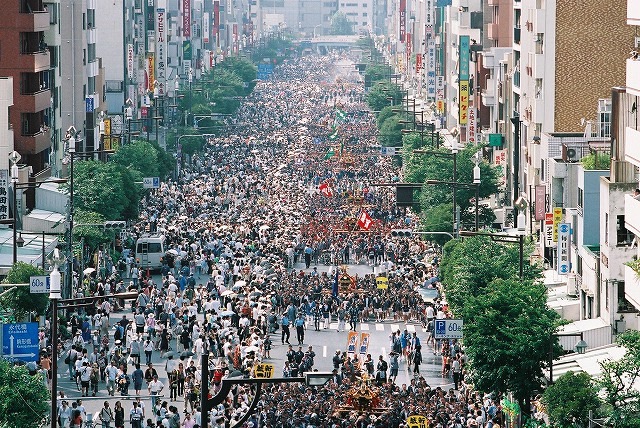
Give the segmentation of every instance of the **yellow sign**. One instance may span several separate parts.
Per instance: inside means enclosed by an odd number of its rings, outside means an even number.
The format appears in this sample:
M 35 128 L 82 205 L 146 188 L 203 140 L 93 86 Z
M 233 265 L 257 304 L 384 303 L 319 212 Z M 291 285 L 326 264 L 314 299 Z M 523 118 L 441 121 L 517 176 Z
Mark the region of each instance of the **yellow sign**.
M 377 277 L 376 280 L 377 288 L 380 289 L 387 289 L 388 287 L 388 278 L 384 277 Z
M 469 95 L 469 80 L 461 80 L 459 83 L 459 125 L 466 125 L 468 122 Z
M 408 428 L 427 428 L 429 423 L 427 418 L 425 416 L 419 415 L 412 415 L 407 418 L 407 422 Z
M 118 136 L 112 136 L 111 139 L 111 150 L 117 152 L 121 145 L 121 138 Z
M 155 85 L 154 87 L 155 77 L 155 59 L 153 55 L 154 54 L 150 54 L 147 59 L 148 69 L 147 74 L 148 72 L 148 90 L 152 92 L 153 92 Z
M 261 363 L 263 364 L 258 364 L 254 366 L 254 377 L 257 378 L 272 378 L 274 377 L 275 367 L 273 364 Z
M 562 222 L 562 207 L 554 207 L 553 212 L 553 242 L 558 242 L 558 224 Z
M 111 119 L 109 118 L 103 120 L 104 124 L 104 135 L 109 136 L 111 135 Z
M 111 137 L 104 136 L 103 139 L 103 146 L 104 150 L 111 150 L 112 145 L 111 140 L 112 142 Z
M 444 112 L 444 105 L 445 107 L 444 100 L 442 99 L 438 99 L 437 102 L 437 111 L 440 112 Z

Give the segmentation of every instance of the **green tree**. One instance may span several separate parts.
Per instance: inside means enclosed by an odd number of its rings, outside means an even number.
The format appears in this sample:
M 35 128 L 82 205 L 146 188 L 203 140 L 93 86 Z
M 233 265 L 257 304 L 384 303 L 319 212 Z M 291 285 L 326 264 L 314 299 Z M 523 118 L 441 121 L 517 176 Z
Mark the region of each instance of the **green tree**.
M 598 387 L 603 390 L 606 413 L 609 417 L 609 423 L 616 428 L 630 428 L 640 426 L 640 391 L 637 387 L 637 383 L 640 378 L 640 332 L 636 330 L 629 330 L 617 337 L 616 343 L 625 348 L 626 352 L 623 357 L 616 361 L 610 360 L 600 362 L 601 374 L 597 382 Z
M 130 144 L 122 146 L 117 152 L 112 155 L 110 161 L 115 163 L 126 169 L 130 170 L 137 181 L 141 181 L 143 177 L 154 177 L 159 176 L 158 161 L 158 152 L 152 144 L 142 140 L 135 140 Z
M 554 384 L 550 385 L 545 391 L 542 397 L 542 402 L 545 406 L 552 426 L 559 428 L 573 428 L 577 426 L 586 426 L 588 422 L 589 411 L 596 412 L 600 406 L 600 401 L 597 395 L 598 391 L 591 376 L 583 372 L 577 374 L 570 371 L 557 378 Z
M 335 35 L 353 35 L 353 22 L 349 21 L 344 13 L 341 12 L 337 12 L 332 16 L 331 21 L 330 34 Z
M 84 243 L 92 249 L 96 248 L 103 243 L 112 241 L 115 237 L 115 231 L 107 231 L 103 228 L 95 225 L 99 225 L 105 223 L 105 218 L 101 215 L 95 212 L 89 212 L 80 210 L 75 212 L 74 219 L 75 223 L 79 224 L 92 225 L 90 226 L 77 226 L 73 228 L 74 242 L 79 242 L 84 238 Z
M 371 110 L 375 112 L 380 112 L 385 106 L 397 106 L 401 104 L 403 97 L 403 92 L 395 85 L 387 81 L 383 81 L 373 85 L 367 96 L 367 102 Z
M 30 375 L 28 369 L 24 366 L 16 366 L 5 360 L 0 359 L 0 403 L 0 424 L 6 428 L 37 427 L 41 425 L 49 410 L 50 402 L 48 398 L 48 392 L 41 375 Z
M 391 68 L 387 65 L 375 65 L 369 64 L 366 68 L 364 77 L 365 81 L 370 86 L 377 84 L 378 82 L 382 82 L 386 81 L 391 73 Z
M 446 286 L 447 300 L 455 314 L 464 318 L 471 317 L 475 314 L 466 305 L 467 298 L 484 296 L 491 288 L 490 284 L 496 279 L 504 279 L 517 278 L 519 274 L 519 245 L 491 241 L 491 237 L 479 236 L 451 240 L 444 247 L 445 256 L 440 264 L 440 275 Z M 541 268 L 537 265 L 530 265 L 527 261 L 532 250 L 531 246 L 527 244 L 524 248 L 523 281 L 535 281 L 541 277 Z M 449 215 L 451 215 L 451 205 L 449 205 Z
M 27 316 L 29 312 L 34 312 L 38 315 L 43 315 L 48 305 L 48 295 L 44 294 L 31 294 L 28 286 L 20 286 L 0 298 L 0 308 L 13 314 L 16 320 L 24 320 Z M 31 276 L 45 275 L 43 270 L 32 265 L 22 262 L 17 262 L 9 271 L 3 283 L 6 284 L 20 284 L 29 283 Z
M 137 215 L 139 196 L 138 189 L 135 185 L 132 175 L 124 168 L 114 162 L 103 162 L 91 160 L 76 162 L 74 166 L 74 206 L 76 210 L 99 213 L 107 220 L 119 220 L 133 218 Z M 131 205 L 135 199 L 135 205 Z M 122 217 L 126 213 L 128 217 Z
M 611 160 L 611 156 L 606 153 L 601 153 L 595 152 L 583 157 L 580 161 L 583 166 L 585 170 L 607 170 L 610 168 Z
M 465 347 L 470 363 L 470 377 L 475 389 L 485 391 L 511 392 L 525 413 L 530 407 L 530 399 L 536 391 L 542 387 L 541 381 L 544 377 L 543 369 L 547 364 L 547 357 L 550 346 L 557 346 L 558 339 L 553 334 L 560 323 L 560 315 L 547 307 L 547 291 L 544 285 L 528 280 L 522 280 L 512 277 L 508 279 L 496 279 L 490 282 L 483 295 L 467 295 L 464 304 L 464 325 Z
M 380 132 L 379 140 L 381 145 L 385 146 L 396 147 L 400 147 L 402 143 L 402 132 L 401 132 L 404 127 L 400 122 L 400 116 L 391 116 L 384 121 L 381 125 L 379 130 Z

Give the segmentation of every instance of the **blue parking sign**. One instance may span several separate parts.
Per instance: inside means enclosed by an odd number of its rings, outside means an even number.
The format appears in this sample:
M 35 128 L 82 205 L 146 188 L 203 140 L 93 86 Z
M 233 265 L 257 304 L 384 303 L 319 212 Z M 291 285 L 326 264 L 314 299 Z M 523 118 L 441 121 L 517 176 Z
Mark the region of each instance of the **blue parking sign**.
M 3 357 L 18 360 L 27 362 L 36 361 L 39 353 L 38 326 L 38 322 L 30 322 L 28 323 L 19 323 L 3 324 L 2 329 L 2 345 Z
M 446 335 L 446 321 L 444 320 L 436 320 L 435 323 L 435 336 L 437 337 Z

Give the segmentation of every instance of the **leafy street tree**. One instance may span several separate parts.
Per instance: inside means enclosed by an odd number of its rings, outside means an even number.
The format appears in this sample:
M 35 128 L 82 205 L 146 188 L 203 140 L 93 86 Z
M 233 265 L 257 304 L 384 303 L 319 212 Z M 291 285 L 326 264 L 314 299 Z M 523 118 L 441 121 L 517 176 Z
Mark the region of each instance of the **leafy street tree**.
M 601 403 L 598 397 L 598 391 L 591 376 L 583 372 L 579 373 L 568 372 L 556 379 L 554 384 L 549 386 L 545 391 L 542 397 L 542 402 L 546 408 L 552 426 L 560 428 L 586 427 L 588 423 L 589 411 L 596 412 L 599 408 Z
M 540 389 L 549 348 L 552 343 L 557 347 L 557 337 L 552 336 L 560 322 L 559 315 L 547 307 L 547 291 L 545 286 L 529 280 L 522 281 L 512 276 L 508 279 L 496 279 L 490 282 L 482 295 L 468 295 L 463 303 L 465 344 L 470 364 L 470 379 L 476 390 L 487 391 L 511 392 L 525 413 L 530 407 L 530 399 L 535 392 Z M 460 301 L 460 296 L 455 300 Z
M 596 385 L 604 391 L 605 410 L 609 417 L 609 423 L 618 428 L 630 428 L 640 426 L 640 391 L 637 387 L 637 383 L 640 379 L 640 332 L 636 330 L 629 330 L 617 337 L 616 343 L 626 349 L 625 355 L 620 359 L 601 362 L 601 374 Z
M 20 321 L 26 319 L 29 312 L 33 312 L 38 315 L 44 314 L 48 304 L 48 295 L 44 294 L 31 294 L 28 286 L 20 286 L 0 298 L 0 308 L 13 314 L 16 320 Z M 29 282 L 31 276 L 44 275 L 44 273 L 41 269 L 29 264 L 22 262 L 17 262 L 9 271 L 3 283 L 8 284 L 23 284 Z
M 113 162 L 102 162 L 91 160 L 74 163 L 74 205 L 77 210 L 100 213 L 107 220 L 124 220 L 137 217 L 139 197 L 138 189 L 134 183 L 133 176 L 128 170 Z
M 380 83 L 373 85 L 372 89 L 368 92 L 367 98 L 367 102 L 371 110 L 375 112 L 381 111 L 384 107 L 392 105 L 397 105 L 401 104 L 403 97 L 403 92 L 395 85 L 387 81 L 384 81 Z
M 331 19 L 331 24 L 330 33 L 333 35 L 353 35 L 353 22 L 349 21 L 344 13 L 340 12 L 336 12 Z
M 37 427 L 41 425 L 49 410 L 48 391 L 40 374 L 31 376 L 25 366 L 16 366 L 5 360 L 0 359 L 0 402 L 0 426 L 8 428 Z
M 399 116 L 391 116 L 384 121 L 381 125 L 379 129 L 380 133 L 379 140 L 381 145 L 389 147 L 400 147 L 402 143 L 402 135 L 401 131 L 403 128 L 403 124 L 399 122 L 401 120 Z
M 112 155 L 110 161 L 114 162 L 119 165 L 127 169 L 131 170 L 136 181 L 141 181 L 143 177 L 152 177 L 159 176 L 158 159 L 158 153 L 155 148 L 151 144 L 141 140 L 136 140 L 130 144 L 120 147 L 118 151 Z

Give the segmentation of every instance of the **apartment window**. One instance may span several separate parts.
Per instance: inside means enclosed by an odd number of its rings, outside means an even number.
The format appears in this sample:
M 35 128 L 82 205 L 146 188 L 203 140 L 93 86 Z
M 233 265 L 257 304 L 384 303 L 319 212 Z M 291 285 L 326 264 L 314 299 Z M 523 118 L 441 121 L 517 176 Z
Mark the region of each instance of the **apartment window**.
M 584 189 L 578 187 L 577 204 L 578 212 L 580 216 L 583 216 L 584 198 Z
M 609 234 L 609 214 L 607 213 L 605 213 L 604 228 L 604 235 L 605 233 L 604 240 L 605 244 L 608 244 Z
M 89 94 L 92 94 L 96 92 L 96 78 L 94 77 L 88 77 L 87 81 L 88 91 Z
M 85 30 L 86 30 L 86 21 L 87 21 L 86 17 L 86 13 L 83 13 L 82 18 L 82 29 Z
M 96 45 L 94 44 L 89 44 L 87 45 L 88 53 L 88 62 L 90 63 L 96 60 Z
M 93 9 L 88 9 L 87 12 L 87 27 L 90 29 L 95 28 L 95 10 Z
M 367 3 L 363 3 L 362 6 L 363 8 L 367 8 L 368 7 Z
M 54 25 L 58 23 L 58 13 L 59 9 L 58 8 L 59 4 L 48 4 L 47 6 L 49 13 L 49 21 L 51 25 Z
M 611 137 L 611 111 L 612 107 L 611 103 L 611 99 L 599 99 L 598 104 L 598 111 L 600 128 L 599 133 L 601 137 Z
M 367 12 L 363 12 L 362 15 L 363 17 L 367 17 L 368 15 L 368 13 Z M 367 24 L 362 24 L 365 25 Z
M 578 255 L 576 258 L 576 273 L 581 276 L 583 275 L 583 262 L 582 257 Z
M 625 215 L 617 215 L 616 232 L 617 237 L 616 244 L 619 245 L 628 245 L 632 242 L 633 238 L 633 234 L 628 231 L 625 226 Z

